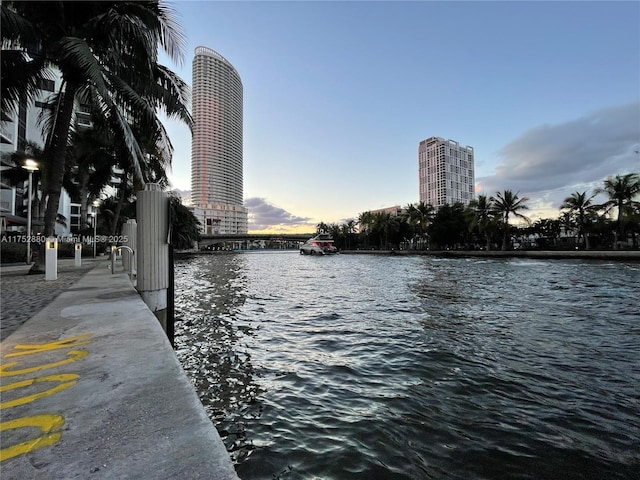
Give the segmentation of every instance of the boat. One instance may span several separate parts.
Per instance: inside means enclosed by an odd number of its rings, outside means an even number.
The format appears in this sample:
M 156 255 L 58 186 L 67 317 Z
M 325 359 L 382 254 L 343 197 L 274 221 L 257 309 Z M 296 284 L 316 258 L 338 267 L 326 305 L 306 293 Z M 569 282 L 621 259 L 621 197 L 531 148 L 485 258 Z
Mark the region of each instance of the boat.
M 331 234 L 327 233 L 320 233 L 305 242 L 305 243 L 300 246 L 300 253 L 307 255 L 329 255 L 338 253 L 338 249 L 333 244 L 333 238 Z

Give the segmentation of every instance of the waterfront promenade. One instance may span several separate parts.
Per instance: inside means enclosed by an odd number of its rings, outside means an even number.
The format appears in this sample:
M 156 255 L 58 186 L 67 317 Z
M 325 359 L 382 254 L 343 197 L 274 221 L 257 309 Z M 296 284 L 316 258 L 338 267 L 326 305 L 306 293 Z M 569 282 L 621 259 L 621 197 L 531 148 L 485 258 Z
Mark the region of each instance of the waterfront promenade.
M 1 391 L 0 413 L 2 422 L 0 476 L 4 479 L 143 478 L 166 479 L 182 478 L 237 479 L 232 463 L 219 436 L 180 365 L 159 323 L 143 302 L 124 271 L 111 275 L 108 260 L 87 261 L 81 268 L 73 267 L 73 260 L 60 260 L 58 280 L 45 282 L 44 276 L 26 276 L 27 265 L 0 269 L 2 294 Z
M 96 266 L 97 260 L 91 259 L 83 259 L 81 267 L 74 267 L 74 259 L 58 259 L 58 278 L 54 281 L 45 281 L 45 275 L 27 275 L 31 265 L 26 264 L 5 266 L 0 267 L 0 309 L 1 313 L 0 332 L 0 339 L 4 339 L 31 317 L 49 304 L 59 295 L 75 283 L 91 269 Z M 102 257 L 100 261 L 105 262 Z

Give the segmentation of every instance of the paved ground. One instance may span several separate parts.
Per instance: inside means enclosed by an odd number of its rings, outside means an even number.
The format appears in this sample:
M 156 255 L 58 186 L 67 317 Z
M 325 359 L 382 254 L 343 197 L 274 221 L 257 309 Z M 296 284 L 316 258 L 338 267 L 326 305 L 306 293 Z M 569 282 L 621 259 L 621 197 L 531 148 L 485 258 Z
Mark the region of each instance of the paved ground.
M 45 281 L 45 275 L 28 275 L 29 265 L 0 266 L 0 340 L 5 338 L 12 333 L 27 320 L 51 302 L 59 295 L 75 283 L 92 268 L 96 266 L 97 260 L 92 259 L 83 259 L 81 267 L 74 267 L 75 259 L 60 259 L 58 263 L 58 276 L 57 280 Z M 102 258 L 103 263 L 107 266 L 106 261 Z
M 60 265 L 59 280 L 46 282 L 42 276 L 25 276 L 27 266 L 2 268 L 3 316 L 11 319 L 12 333 L 3 337 L 0 347 L 0 432 L 0 477 L 4 480 L 128 479 L 133 478 L 166 480 L 183 479 L 238 480 L 231 460 L 214 426 L 208 417 L 158 321 L 146 306 L 122 269 L 111 275 L 107 259 L 83 267 L 85 276 L 71 265 Z M 39 309 L 19 327 L 20 319 Z

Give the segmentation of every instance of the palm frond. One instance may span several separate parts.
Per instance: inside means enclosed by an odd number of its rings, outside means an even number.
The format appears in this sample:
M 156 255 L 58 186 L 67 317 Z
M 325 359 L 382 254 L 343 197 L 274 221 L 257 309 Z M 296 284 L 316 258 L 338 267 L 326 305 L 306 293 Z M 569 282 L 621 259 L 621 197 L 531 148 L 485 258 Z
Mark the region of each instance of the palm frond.
M 2 49 L 14 49 L 19 46 L 24 46 L 36 44 L 40 41 L 39 31 L 34 24 L 22 15 L 15 11 L 14 6 L 14 2 L 10 1 L 6 1 L 0 4 L 0 20 L 2 27 Z
M 60 39 L 52 48 L 56 53 L 60 63 L 61 70 L 70 76 L 73 75 L 79 77 L 74 79 L 78 84 L 87 83 L 94 86 L 101 95 L 108 96 L 109 92 L 105 80 L 103 73 L 103 67 L 94 54 L 91 48 L 84 39 L 76 37 L 67 36 Z
M 157 1 L 134 2 L 138 8 L 135 12 L 137 17 L 141 19 L 146 27 L 151 31 L 156 39 L 170 59 L 179 65 L 182 65 L 184 61 L 184 51 L 186 43 L 186 37 L 181 26 L 175 19 L 177 16 L 177 12 L 172 5 L 161 0 Z
M 171 118 L 176 118 L 180 120 L 188 126 L 191 131 L 193 128 L 193 120 L 189 108 L 191 100 L 191 90 L 187 83 L 176 74 L 166 67 L 161 65 L 156 65 L 156 76 L 159 87 L 158 95 L 154 96 L 158 99 L 157 107 L 161 109 Z
M 42 80 L 51 76 L 44 63 L 40 61 L 30 59 L 26 53 L 18 50 L 3 50 L 0 56 L 1 66 L 1 106 L 2 112 L 9 115 L 17 113 L 17 105 L 23 98 L 31 103 L 39 92 L 39 86 Z

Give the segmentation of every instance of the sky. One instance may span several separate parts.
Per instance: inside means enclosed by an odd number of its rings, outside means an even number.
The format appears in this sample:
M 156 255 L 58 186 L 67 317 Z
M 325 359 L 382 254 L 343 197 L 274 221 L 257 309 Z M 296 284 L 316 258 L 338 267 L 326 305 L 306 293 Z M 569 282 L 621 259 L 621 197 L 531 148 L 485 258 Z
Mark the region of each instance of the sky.
M 608 177 L 640 170 L 640 2 L 518 1 L 503 2 L 421 1 L 169 1 L 186 38 L 183 65 L 160 59 L 191 86 L 191 65 L 197 45 L 212 48 L 232 63 L 242 78 L 244 95 L 244 199 L 249 211 L 249 232 L 312 232 L 318 223 L 341 223 L 369 210 L 419 202 L 417 143 L 433 135 L 474 147 L 476 193 L 490 195 L 509 189 L 528 199 L 530 219 L 556 218 L 561 201 L 575 191 L 591 191 Z M 171 178 L 174 188 L 190 190 L 191 136 L 187 128 L 171 120 L 164 121 L 175 150 Z

